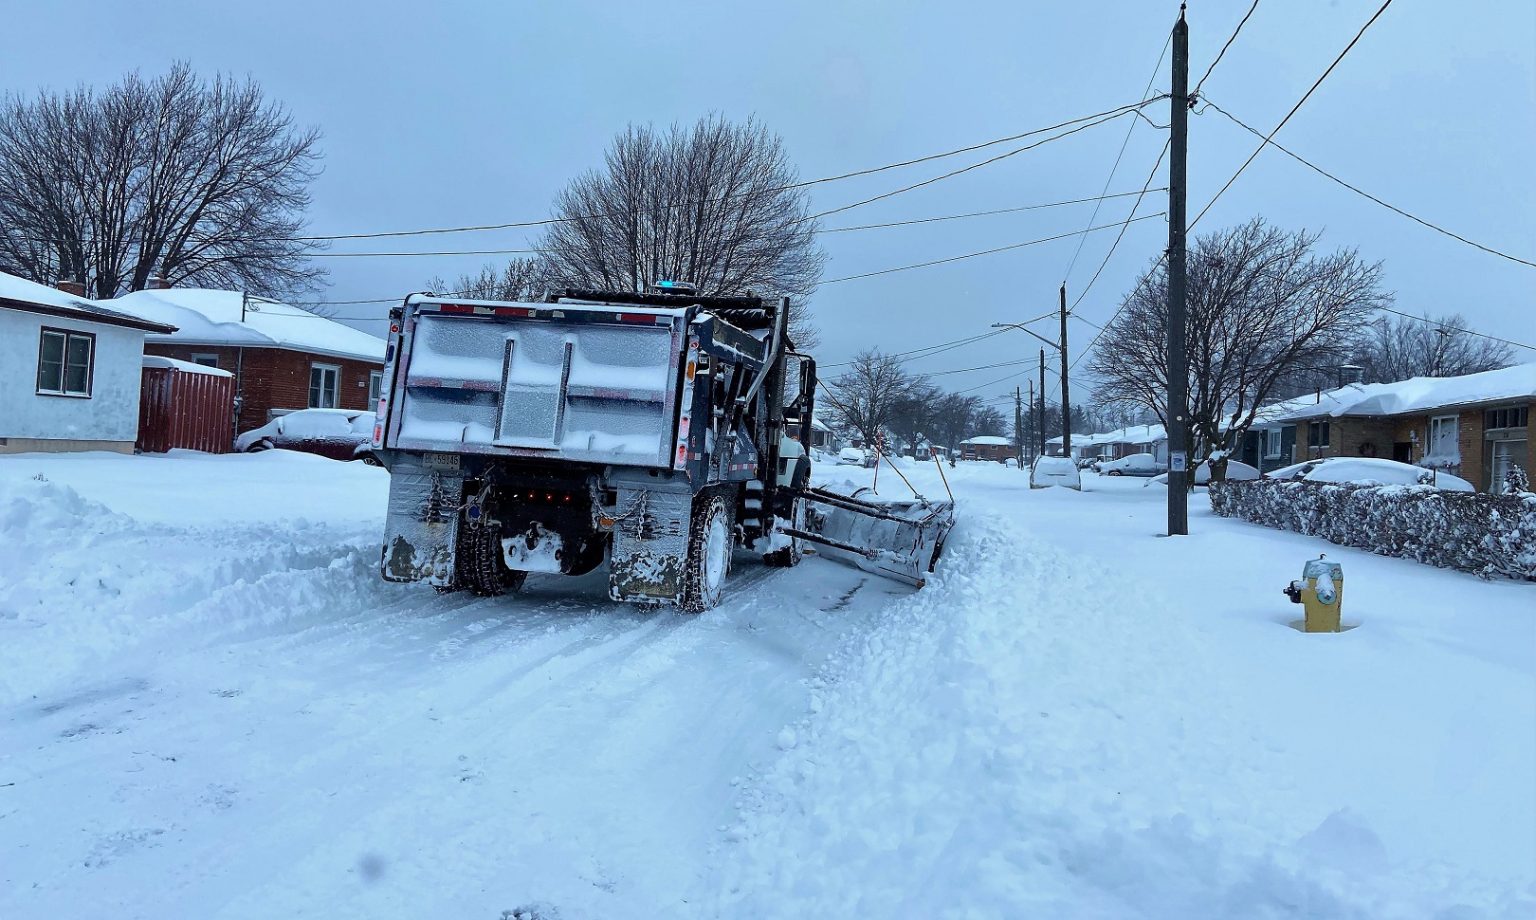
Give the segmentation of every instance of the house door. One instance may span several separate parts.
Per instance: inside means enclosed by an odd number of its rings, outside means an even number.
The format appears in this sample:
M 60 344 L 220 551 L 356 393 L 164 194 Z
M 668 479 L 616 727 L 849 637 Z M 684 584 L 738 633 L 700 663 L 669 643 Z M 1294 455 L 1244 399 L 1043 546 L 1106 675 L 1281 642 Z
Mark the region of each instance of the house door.
M 1412 463 L 1412 454 L 1413 444 L 1410 442 L 1395 442 L 1393 448 L 1392 459 L 1397 462 L 1408 463 Z
M 1490 475 L 1487 490 L 1496 494 L 1502 490 L 1505 476 L 1525 456 L 1528 441 L 1524 440 L 1503 440 L 1490 443 Z

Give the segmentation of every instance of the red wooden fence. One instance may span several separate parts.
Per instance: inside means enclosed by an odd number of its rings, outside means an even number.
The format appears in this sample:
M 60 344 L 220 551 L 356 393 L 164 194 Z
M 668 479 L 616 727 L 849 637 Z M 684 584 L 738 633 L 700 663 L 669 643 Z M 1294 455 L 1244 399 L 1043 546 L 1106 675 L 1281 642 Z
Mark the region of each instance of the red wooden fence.
M 234 377 L 186 371 L 171 367 L 143 367 L 137 449 L 146 452 L 164 452 L 177 448 L 219 453 L 230 452 L 233 443 Z

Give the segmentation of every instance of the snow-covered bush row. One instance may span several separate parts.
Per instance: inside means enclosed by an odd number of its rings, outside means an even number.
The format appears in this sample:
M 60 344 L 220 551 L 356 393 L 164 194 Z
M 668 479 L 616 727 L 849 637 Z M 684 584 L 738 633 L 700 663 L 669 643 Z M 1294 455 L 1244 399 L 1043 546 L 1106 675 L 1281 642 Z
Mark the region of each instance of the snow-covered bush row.
M 1536 493 L 1500 495 L 1445 491 L 1426 486 L 1362 486 L 1302 481 L 1263 480 L 1211 484 L 1210 503 L 1217 514 L 1313 536 L 1378 553 L 1491 577 L 1500 576 L 1536 580 Z

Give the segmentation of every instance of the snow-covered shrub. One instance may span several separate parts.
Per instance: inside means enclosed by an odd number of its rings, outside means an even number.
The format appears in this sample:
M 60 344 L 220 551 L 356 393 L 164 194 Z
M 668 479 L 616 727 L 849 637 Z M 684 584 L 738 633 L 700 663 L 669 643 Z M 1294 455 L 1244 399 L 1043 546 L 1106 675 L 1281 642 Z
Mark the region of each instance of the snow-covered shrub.
M 1518 465 L 1511 465 L 1503 480 L 1503 494 L 1512 495 L 1531 492 L 1529 478 L 1525 470 Z
M 1500 576 L 1536 580 L 1536 493 L 1493 495 L 1405 485 L 1367 486 L 1301 481 L 1262 480 L 1212 483 L 1209 492 L 1212 509 L 1218 514 L 1309 535 L 1387 555 L 1491 577 Z

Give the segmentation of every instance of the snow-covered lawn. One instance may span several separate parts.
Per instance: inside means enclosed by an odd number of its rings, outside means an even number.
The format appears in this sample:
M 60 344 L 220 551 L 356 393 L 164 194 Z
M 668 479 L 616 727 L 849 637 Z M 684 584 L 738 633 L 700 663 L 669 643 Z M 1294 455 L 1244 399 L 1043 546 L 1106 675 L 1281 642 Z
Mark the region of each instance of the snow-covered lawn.
M 781 573 L 739 554 L 727 603 L 698 618 L 609 605 L 601 579 L 533 578 L 517 600 L 484 600 L 380 583 L 375 568 L 387 477 L 383 470 L 279 451 L 226 457 L 0 456 L 0 917 L 497 917 L 518 907 L 554 917 L 1527 917 L 1536 912 L 1536 585 L 1478 580 L 1211 516 L 1197 495 L 1188 538 L 1163 539 L 1163 486 L 1084 475 L 1084 492 L 1028 489 L 1027 473 L 982 463 L 949 470 L 961 517 L 938 573 L 920 593 L 820 559 Z M 1343 563 L 1346 633 L 1303 635 L 1281 590 L 1318 551 Z M 919 490 L 943 493 L 932 464 L 910 470 Z M 880 492 L 904 497 L 902 483 L 882 470 Z M 834 477 L 867 480 L 871 471 L 828 467 Z

